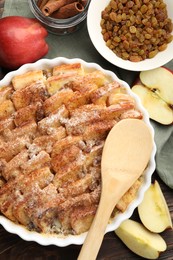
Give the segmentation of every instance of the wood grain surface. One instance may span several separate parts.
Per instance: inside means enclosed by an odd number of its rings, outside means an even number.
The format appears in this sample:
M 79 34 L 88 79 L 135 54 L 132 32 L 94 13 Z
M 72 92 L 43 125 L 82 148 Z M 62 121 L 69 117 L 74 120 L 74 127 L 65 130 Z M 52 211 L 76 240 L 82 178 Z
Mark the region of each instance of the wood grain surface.
M 0 226 L 0 260 L 43 260 L 76 260 L 82 246 L 72 245 L 63 248 L 54 246 L 42 246 L 34 242 L 28 242 L 23 240 L 19 237 L 17 235 L 8 233 L 4 228 Z M 121 260 L 136 260 L 145 259 L 136 255 L 129 250 L 119 239 L 114 233 L 115 232 L 111 232 L 105 235 L 100 251 L 98 255 L 97 260 L 112 260 L 116 259 Z M 173 230 L 165 230 L 161 235 L 165 240 L 167 244 L 167 250 L 159 256 L 159 260 L 173 260 Z M 169 188 L 161 181 L 155 172 L 152 180 L 157 179 L 161 187 L 169 208 L 171 215 L 173 221 L 173 190 Z M 6 0 L 0 0 L 0 17 L 2 16 L 4 1 Z M 136 209 L 131 219 L 140 220 Z M 5 71 L 0 68 L 0 79 L 4 76 L 7 71 Z

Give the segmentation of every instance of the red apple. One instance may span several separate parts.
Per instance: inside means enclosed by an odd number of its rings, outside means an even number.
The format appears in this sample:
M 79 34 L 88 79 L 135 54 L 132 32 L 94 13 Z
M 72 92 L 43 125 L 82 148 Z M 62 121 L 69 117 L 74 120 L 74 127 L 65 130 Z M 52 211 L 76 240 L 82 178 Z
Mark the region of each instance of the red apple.
M 34 18 L 28 18 L 20 16 L 8 16 L 0 19 L 0 66 L 5 68 L 12 69 L 16 69 L 22 65 L 26 63 L 30 63 L 34 62 L 42 57 L 47 54 L 48 50 L 48 45 L 45 40 L 45 38 L 48 34 L 46 29 Z

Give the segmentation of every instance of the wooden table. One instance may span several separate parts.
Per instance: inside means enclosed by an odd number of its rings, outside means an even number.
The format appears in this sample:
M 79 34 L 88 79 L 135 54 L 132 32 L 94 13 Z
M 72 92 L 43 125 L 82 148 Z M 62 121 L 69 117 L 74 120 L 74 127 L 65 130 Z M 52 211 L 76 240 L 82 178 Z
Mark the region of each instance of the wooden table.
M 8 259 L 9 260 L 40 260 L 44 259 L 57 260 L 73 260 L 77 259 L 81 246 L 72 245 L 67 247 L 62 248 L 54 246 L 48 246 L 44 247 L 34 242 L 30 242 L 24 241 L 16 235 L 8 233 L 3 227 L 0 227 L 0 260 Z M 139 260 L 144 258 L 137 256 L 133 253 L 115 236 L 114 231 L 105 235 L 104 240 L 97 258 L 99 260 L 112 260 L 116 259 L 125 260 Z M 167 230 L 161 234 L 165 240 L 167 244 L 167 248 L 166 252 L 162 253 L 159 259 L 162 260 L 173 260 L 173 230 Z M 157 179 L 160 184 L 169 208 L 170 210 L 172 221 L 173 219 L 173 191 L 164 184 L 155 173 L 152 180 Z M 0 18 L 3 11 L 4 0 L 0 0 Z M 132 217 L 133 219 L 138 220 L 137 210 L 136 209 Z M 0 80 L 7 71 L 1 70 L 0 69 Z

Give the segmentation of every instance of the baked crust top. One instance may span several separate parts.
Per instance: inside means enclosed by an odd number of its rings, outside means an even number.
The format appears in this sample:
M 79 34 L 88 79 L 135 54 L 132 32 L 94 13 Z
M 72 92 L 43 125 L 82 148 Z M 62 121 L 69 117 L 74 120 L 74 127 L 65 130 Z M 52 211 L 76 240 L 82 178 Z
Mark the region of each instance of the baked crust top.
M 103 146 L 108 133 L 118 121 L 128 118 L 135 118 L 142 119 L 143 115 L 136 107 L 135 99 L 128 94 L 125 88 L 99 70 L 88 71 L 80 63 L 62 64 L 50 69 L 30 71 L 18 76 L 14 76 L 10 84 L 0 89 L 0 212 L 14 222 L 24 225 L 28 229 L 43 233 L 79 234 L 88 230 L 96 212 L 100 197 L 101 183 L 100 165 Z M 120 211 L 125 211 L 130 202 L 134 199 L 142 181 L 141 177 L 121 199 L 115 207 L 113 215 Z

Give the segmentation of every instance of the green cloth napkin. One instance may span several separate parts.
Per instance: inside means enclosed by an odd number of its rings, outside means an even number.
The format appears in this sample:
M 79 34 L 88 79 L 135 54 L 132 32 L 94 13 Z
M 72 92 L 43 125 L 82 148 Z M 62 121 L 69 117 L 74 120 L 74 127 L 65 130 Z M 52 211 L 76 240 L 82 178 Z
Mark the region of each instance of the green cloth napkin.
M 49 53 L 44 57 L 47 58 L 63 57 L 70 58 L 80 58 L 88 62 L 93 62 L 97 63 L 104 68 L 112 71 L 120 78 L 132 85 L 138 73 L 122 69 L 115 66 L 106 61 L 96 50 L 93 45 L 89 37 L 87 29 L 86 22 L 83 27 L 79 30 L 71 34 L 61 36 L 49 34 L 46 40 L 50 48 Z M 157 149 L 156 158 L 156 170 L 161 179 L 171 188 L 173 189 L 173 126 L 163 126 L 151 120 L 151 123 L 155 131 L 155 140 Z M 20 15 L 18 16 L 34 17 L 30 10 L 29 5 L 27 0 L 6 0 L 5 3 L 3 17 L 5 16 Z M 164 66 L 173 70 L 173 60 Z
M 157 172 L 162 180 L 171 188 L 173 189 L 173 126 L 165 126 L 159 124 L 159 123 L 152 121 L 154 122 L 151 122 L 153 127 L 155 131 L 155 140 L 157 148 L 156 159 L 156 168 Z

